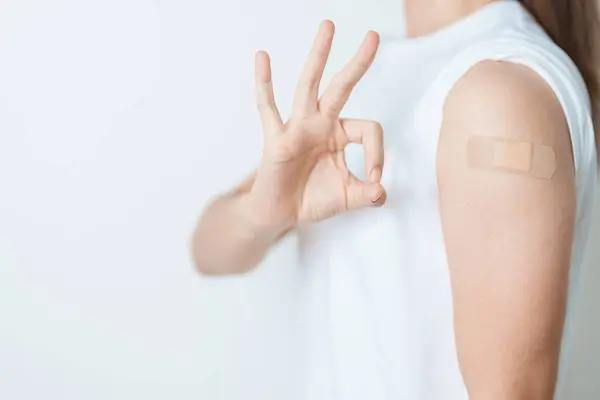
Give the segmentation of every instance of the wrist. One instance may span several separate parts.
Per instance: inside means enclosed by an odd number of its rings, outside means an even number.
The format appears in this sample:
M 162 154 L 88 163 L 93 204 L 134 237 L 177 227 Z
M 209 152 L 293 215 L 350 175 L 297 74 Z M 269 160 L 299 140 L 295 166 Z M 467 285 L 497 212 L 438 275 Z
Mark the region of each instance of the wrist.
M 251 190 L 240 196 L 240 208 L 245 220 L 253 232 L 267 240 L 274 241 L 278 240 L 289 232 L 294 229 L 295 225 L 292 218 L 278 215 L 273 212 L 274 208 L 269 200 L 257 194 Z

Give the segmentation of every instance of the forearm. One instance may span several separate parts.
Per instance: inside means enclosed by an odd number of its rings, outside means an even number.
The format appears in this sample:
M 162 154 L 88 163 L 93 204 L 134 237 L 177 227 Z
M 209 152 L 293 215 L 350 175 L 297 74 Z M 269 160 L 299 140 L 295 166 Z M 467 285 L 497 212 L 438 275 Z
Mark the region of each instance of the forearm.
M 218 275 L 239 274 L 247 272 L 254 268 L 265 256 L 271 247 L 278 242 L 285 232 L 283 227 L 269 225 L 259 220 L 253 210 L 249 193 L 240 193 L 232 195 L 223 196 L 214 201 L 206 210 L 198 223 L 192 238 L 192 253 L 197 270 L 204 275 Z
M 319 221 L 347 211 L 370 207 L 380 207 L 385 201 L 385 192 L 380 182 L 384 151 L 382 126 L 375 121 L 340 119 L 339 115 L 347 101 L 352 89 L 364 75 L 374 59 L 379 45 L 379 36 L 374 32 L 369 32 L 355 57 L 337 76 L 329 87 L 319 97 L 319 85 L 333 41 L 334 27 L 331 21 L 322 23 L 300 79 L 290 120 L 284 124 L 274 99 L 269 55 L 262 51 L 257 53 L 255 74 L 257 103 L 265 136 L 263 154 L 259 168 L 233 191 L 233 195 L 222 197 L 211 204 L 200 220 L 192 238 L 192 250 L 195 263 L 200 273 L 214 275 L 241 273 L 249 271 L 263 259 L 269 249 L 294 227 Z M 349 143 L 363 143 L 365 148 L 365 167 L 369 172 L 377 169 L 379 173 L 371 174 L 371 181 L 363 182 L 349 172 L 343 160 L 343 150 Z

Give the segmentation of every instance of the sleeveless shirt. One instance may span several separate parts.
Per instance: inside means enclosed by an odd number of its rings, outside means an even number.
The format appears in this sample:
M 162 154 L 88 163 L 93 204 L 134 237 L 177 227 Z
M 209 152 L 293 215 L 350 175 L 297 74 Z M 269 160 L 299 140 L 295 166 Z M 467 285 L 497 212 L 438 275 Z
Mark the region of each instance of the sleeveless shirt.
M 541 76 L 554 91 L 565 113 L 572 141 L 577 187 L 577 213 L 572 255 L 568 308 L 572 309 L 575 301 L 596 183 L 596 153 L 589 98 L 585 84 L 575 65 L 563 51 L 555 45 L 529 13 L 516 0 L 501 0 L 487 5 L 459 21 L 430 35 L 411 39 L 383 36 L 375 62 L 354 91 L 342 115 L 379 121 L 384 127 L 385 159 L 382 182 L 389 196 L 384 207 L 344 214 L 299 231 L 299 253 L 301 264 L 305 367 L 306 381 L 304 397 L 308 400 L 466 400 L 468 396 L 459 368 L 454 338 L 451 288 L 439 212 L 435 160 L 445 98 L 456 82 L 474 65 L 485 60 L 501 60 L 525 65 Z M 346 152 L 348 168 L 358 177 L 364 178 L 362 148 L 350 146 Z M 560 399 L 560 384 L 567 360 L 571 312 L 568 310 L 561 357 L 561 370 L 557 392 Z

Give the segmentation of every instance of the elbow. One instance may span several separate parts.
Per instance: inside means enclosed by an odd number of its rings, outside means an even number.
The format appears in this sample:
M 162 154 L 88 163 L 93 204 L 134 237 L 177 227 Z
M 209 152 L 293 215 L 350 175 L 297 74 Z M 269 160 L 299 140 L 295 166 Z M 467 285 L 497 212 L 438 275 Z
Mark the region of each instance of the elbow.
M 210 261 L 206 256 L 201 244 L 197 236 L 198 236 L 196 231 L 192 236 L 190 247 L 190 254 L 193 266 L 196 273 L 201 277 L 213 277 L 218 276 L 225 275 L 225 273 L 215 266 L 215 263 Z
M 193 260 L 194 268 L 197 274 L 201 277 L 219 277 L 241 275 L 251 272 L 255 268 L 230 268 L 220 267 L 217 263 L 213 263 L 203 260 L 200 256 L 194 255 Z
M 215 268 L 209 263 L 205 261 L 198 255 L 196 251 L 192 251 L 192 258 L 195 272 L 201 277 L 215 277 L 220 276 L 225 274 L 221 272 L 216 268 Z
M 191 259 L 193 266 L 194 270 L 200 277 L 211 276 L 218 276 L 218 270 L 213 267 L 204 256 L 204 252 L 202 248 L 202 244 L 199 238 L 198 230 L 196 229 L 193 233 L 190 238 L 189 245 L 189 255 Z
M 219 256 L 212 254 L 210 249 L 199 237 L 198 232 L 195 232 L 192 236 L 189 250 L 193 267 L 199 277 L 215 277 L 244 274 L 251 271 L 253 268 L 244 268 L 240 265 L 237 267 L 231 267 L 234 265 L 238 265 L 238 263 L 229 262 L 226 260 L 221 260 Z

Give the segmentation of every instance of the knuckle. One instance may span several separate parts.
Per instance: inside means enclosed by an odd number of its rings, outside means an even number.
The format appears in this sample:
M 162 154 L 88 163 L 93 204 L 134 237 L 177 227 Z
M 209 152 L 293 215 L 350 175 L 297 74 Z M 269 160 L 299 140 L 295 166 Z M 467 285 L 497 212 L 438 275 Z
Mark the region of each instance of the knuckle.
M 328 106 L 326 112 L 325 110 L 326 115 L 334 116 L 339 114 L 341 112 L 341 108 L 339 105 L 335 104 L 332 104 Z
M 332 83 L 332 86 L 336 88 L 338 93 L 345 93 L 351 89 L 352 87 L 352 83 L 347 74 L 339 73 L 341 74 L 336 75 Z
M 304 78 L 304 86 L 309 89 L 312 89 L 316 87 L 319 83 L 319 81 L 317 77 L 312 74 Z
M 356 62 L 354 71 L 356 74 L 360 74 L 364 71 L 368 69 L 369 65 L 369 63 L 367 60 L 361 59 Z
M 354 85 L 350 77 L 348 76 L 342 76 L 339 83 L 340 91 L 342 95 L 346 95 L 351 92 L 352 89 Z
M 296 102 L 292 110 L 290 118 L 290 122 L 289 122 L 291 126 L 295 126 L 301 121 L 307 119 L 310 114 L 303 105 L 302 103 Z
M 257 105 L 261 108 L 268 106 L 270 102 L 270 97 L 263 93 L 258 92 L 260 93 L 257 93 L 256 98 Z
M 257 106 L 260 112 L 270 112 L 274 110 L 273 104 L 269 102 L 265 101 L 259 101 L 257 104 Z
M 302 116 L 296 116 L 291 119 L 288 124 L 288 128 L 289 132 L 299 133 L 300 134 L 304 134 L 310 131 L 310 126 L 311 124 L 309 118 L 301 115 Z
M 372 127 L 373 133 L 378 140 L 383 138 L 383 126 L 377 121 L 372 121 Z

